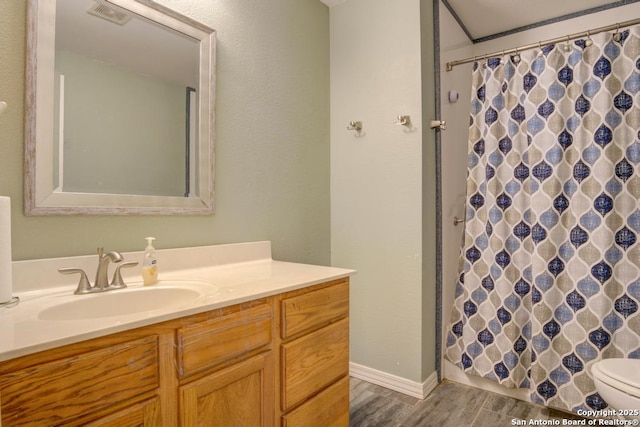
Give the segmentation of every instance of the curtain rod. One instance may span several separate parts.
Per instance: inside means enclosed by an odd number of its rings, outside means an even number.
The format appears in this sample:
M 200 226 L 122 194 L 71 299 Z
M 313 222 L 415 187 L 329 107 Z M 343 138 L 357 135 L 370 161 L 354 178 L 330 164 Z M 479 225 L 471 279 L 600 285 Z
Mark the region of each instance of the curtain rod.
M 484 58 L 484 59 L 501 55 L 506 55 L 540 47 L 544 45 L 550 45 L 565 41 L 573 40 L 585 37 L 599 33 L 614 30 L 618 31 L 621 28 L 632 26 L 640 23 L 640 18 L 635 19 L 586 31 L 535 43 L 530 44 L 523 46 L 506 50 L 502 50 L 487 54 L 471 57 L 465 59 L 452 61 L 446 63 L 446 71 L 451 71 L 455 66 L 475 61 L 479 58 Z

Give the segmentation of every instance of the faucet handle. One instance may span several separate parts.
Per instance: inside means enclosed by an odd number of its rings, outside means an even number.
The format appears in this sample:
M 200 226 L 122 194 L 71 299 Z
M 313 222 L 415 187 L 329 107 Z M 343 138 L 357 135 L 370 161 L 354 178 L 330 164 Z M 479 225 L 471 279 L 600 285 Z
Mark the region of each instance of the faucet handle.
M 57 271 L 62 274 L 73 274 L 80 273 L 80 279 L 77 287 L 74 294 L 85 294 L 91 292 L 92 287 L 84 270 L 77 268 L 61 268 Z
M 139 262 L 133 262 L 129 262 L 123 263 L 118 265 L 114 273 L 113 279 L 109 287 L 110 289 L 124 288 L 128 286 L 125 284 L 121 274 L 121 268 L 129 268 L 137 266 Z

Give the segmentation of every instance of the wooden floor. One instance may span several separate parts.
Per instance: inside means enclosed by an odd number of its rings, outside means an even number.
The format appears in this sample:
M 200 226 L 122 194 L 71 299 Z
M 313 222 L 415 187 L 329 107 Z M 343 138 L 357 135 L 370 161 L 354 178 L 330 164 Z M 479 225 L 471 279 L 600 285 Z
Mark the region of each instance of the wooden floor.
M 443 382 L 423 401 L 352 377 L 350 385 L 350 427 L 409 427 L 413 426 L 462 427 L 496 427 L 518 425 L 512 420 L 526 420 L 526 424 L 519 425 L 529 425 L 529 419 L 537 420 L 558 419 L 562 426 L 562 419 L 581 419 L 576 416 L 552 409 L 478 389 L 451 382 Z

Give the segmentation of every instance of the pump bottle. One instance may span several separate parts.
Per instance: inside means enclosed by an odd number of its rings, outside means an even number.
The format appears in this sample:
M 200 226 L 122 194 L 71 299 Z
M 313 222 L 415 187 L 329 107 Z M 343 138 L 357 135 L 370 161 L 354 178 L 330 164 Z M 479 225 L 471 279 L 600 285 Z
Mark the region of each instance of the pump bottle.
M 147 242 L 147 246 L 143 257 L 142 269 L 142 273 L 143 283 L 145 286 L 154 285 L 158 283 L 158 270 L 157 261 L 153 244 L 154 237 L 146 237 Z

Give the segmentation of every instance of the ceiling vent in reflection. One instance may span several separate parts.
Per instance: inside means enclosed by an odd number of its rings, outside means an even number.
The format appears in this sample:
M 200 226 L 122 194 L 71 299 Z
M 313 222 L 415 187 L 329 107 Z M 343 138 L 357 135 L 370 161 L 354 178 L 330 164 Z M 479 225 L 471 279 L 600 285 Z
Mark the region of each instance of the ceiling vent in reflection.
M 90 14 L 106 20 L 110 22 L 115 23 L 119 25 L 123 25 L 129 21 L 132 17 L 132 15 L 118 8 L 112 7 L 105 4 L 97 2 L 86 12 Z

